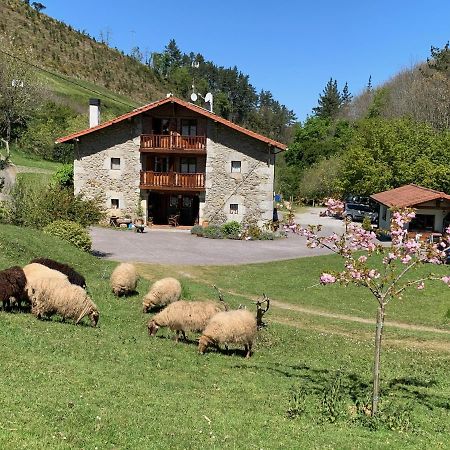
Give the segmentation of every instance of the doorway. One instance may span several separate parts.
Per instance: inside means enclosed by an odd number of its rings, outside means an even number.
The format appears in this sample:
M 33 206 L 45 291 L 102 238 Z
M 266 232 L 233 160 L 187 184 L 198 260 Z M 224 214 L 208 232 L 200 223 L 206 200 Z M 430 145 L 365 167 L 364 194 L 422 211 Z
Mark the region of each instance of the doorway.
M 148 216 L 153 218 L 153 223 L 156 225 L 168 225 L 170 216 L 178 215 L 178 224 L 185 226 L 192 226 L 198 222 L 199 216 L 199 195 L 191 193 L 164 193 L 150 192 L 148 203 Z

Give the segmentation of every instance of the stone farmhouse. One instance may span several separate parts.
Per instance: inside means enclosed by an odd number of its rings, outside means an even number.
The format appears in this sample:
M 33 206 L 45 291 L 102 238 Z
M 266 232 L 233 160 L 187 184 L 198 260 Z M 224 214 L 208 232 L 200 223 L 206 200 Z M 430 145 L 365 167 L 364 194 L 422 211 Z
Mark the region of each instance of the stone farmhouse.
M 104 123 L 99 122 L 99 100 L 90 99 L 90 128 L 61 138 L 57 143 L 74 143 L 74 175 L 75 193 L 82 193 L 87 197 L 101 196 L 105 206 L 113 215 L 128 215 L 134 218 L 140 215 L 156 224 L 167 224 L 173 217 L 179 225 L 192 225 L 205 222 L 220 223 L 232 220 L 262 223 L 272 219 L 273 206 L 274 163 L 276 154 L 286 149 L 285 145 L 239 126 L 205 109 L 172 96 L 151 103 Z

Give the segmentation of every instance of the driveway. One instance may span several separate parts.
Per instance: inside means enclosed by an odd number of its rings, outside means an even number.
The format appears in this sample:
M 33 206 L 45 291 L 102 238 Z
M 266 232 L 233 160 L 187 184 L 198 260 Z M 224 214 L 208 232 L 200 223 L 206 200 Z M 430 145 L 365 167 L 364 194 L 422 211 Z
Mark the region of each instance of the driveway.
M 130 231 L 124 231 L 105 228 L 92 228 L 91 233 L 94 251 L 100 255 L 113 260 L 166 264 L 195 265 L 229 265 L 255 263 L 290 259 L 329 253 L 326 249 L 308 249 L 305 244 L 305 238 L 289 233 L 288 238 L 271 241 L 244 241 L 207 239 L 191 235 L 188 230 L 154 230 L 146 228 L 146 232 L 141 234 Z M 338 231 L 343 228 L 341 222 L 330 218 L 320 218 L 318 209 L 314 209 L 298 216 L 297 220 L 302 224 L 313 223 L 320 223 L 319 219 L 324 223 L 326 232 Z

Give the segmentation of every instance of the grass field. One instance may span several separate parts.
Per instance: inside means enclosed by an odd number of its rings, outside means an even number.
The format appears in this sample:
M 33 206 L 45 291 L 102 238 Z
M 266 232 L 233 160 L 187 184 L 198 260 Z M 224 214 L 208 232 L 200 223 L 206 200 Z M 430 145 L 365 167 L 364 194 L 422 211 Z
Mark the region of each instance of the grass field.
M 320 257 L 277 263 L 232 267 L 184 267 L 138 266 L 145 277 L 138 286 L 140 294 L 126 299 L 117 299 L 109 292 L 108 278 L 116 263 L 95 258 L 39 232 L 0 225 L 0 268 L 25 263 L 35 256 L 46 256 L 70 263 L 86 275 L 89 289 L 100 310 L 99 327 L 77 326 L 57 320 L 42 322 L 27 314 L 0 314 L 0 337 L 2 345 L 0 396 L 0 448 L 64 449 L 68 448 L 129 449 L 189 449 L 412 448 L 449 448 L 450 416 L 450 381 L 448 375 L 450 356 L 450 337 L 445 319 L 448 297 L 443 285 L 406 298 L 401 305 L 392 305 L 388 318 L 415 324 L 426 324 L 444 332 L 437 333 L 387 327 L 382 359 L 382 414 L 379 421 L 369 421 L 364 414 L 357 414 L 358 405 L 367 403 L 370 393 L 373 326 L 280 308 L 271 308 L 268 314 L 269 327 L 260 332 L 253 357 L 246 361 L 240 353 L 211 352 L 203 356 L 197 354 L 195 344 L 175 344 L 168 330 L 161 330 L 155 338 L 148 338 L 145 325 L 149 316 L 141 313 L 141 299 L 150 282 L 163 275 L 177 275 L 183 283 L 184 297 L 191 299 L 207 299 L 215 296 L 211 283 L 219 285 L 232 307 L 242 303 L 252 308 L 250 299 L 264 291 L 275 299 L 293 305 L 372 318 L 374 305 L 356 289 L 305 288 L 315 283 L 317 269 L 338 264 L 334 257 Z
M 37 157 L 33 158 L 28 154 L 26 154 L 17 149 L 12 147 L 10 152 L 11 160 L 15 165 L 20 166 L 28 167 L 38 169 L 42 169 L 43 171 L 54 172 L 61 168 L 63 164 L 57 162 L 45 160 Z

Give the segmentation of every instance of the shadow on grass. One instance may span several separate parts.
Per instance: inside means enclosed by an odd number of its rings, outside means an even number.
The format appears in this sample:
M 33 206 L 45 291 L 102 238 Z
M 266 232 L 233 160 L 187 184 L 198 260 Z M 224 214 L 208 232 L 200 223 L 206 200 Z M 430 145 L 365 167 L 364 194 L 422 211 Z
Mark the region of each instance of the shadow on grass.
M 306 392 L 312 394 L 322 393 L 329 388 L 330 385 L 339 375 L 342 382 L 342 392 L 349 396 L 352 401 L 356 402 L 370 399 L 372 394 L 372 384 L 358 375 L 344 370 L 335 371 L 335 370 L 313 368 L 305 364 L 295 365 L 292 366 L 288 365 L 276 364 L 271 366 L 255 365 L 235 365 L 236 369 L 249 370 L 266 371 L 290 378 L 296 381 L 300 381 Z M 435 408 L 450 410 L 450 399 L 424 390 L 435 386 L 438 384 L 436 380 L 426 380 L 415 377 L 403 377 L 393 379 L 384 383 L 381 389 L 381 396 L 385 398 L 392 395 L 402 398 L 406 400 L 410 400 L 431 410 Z

